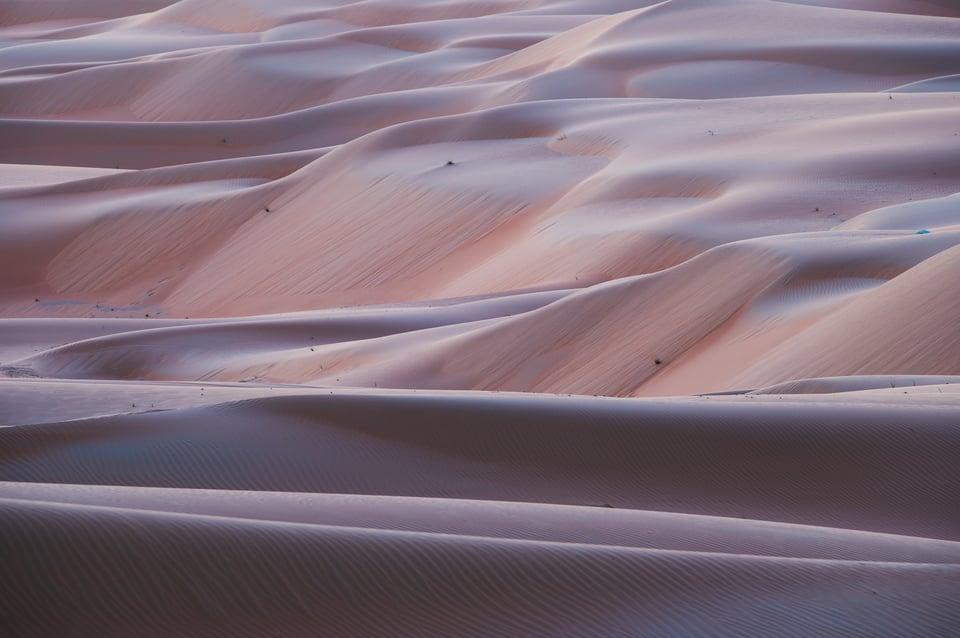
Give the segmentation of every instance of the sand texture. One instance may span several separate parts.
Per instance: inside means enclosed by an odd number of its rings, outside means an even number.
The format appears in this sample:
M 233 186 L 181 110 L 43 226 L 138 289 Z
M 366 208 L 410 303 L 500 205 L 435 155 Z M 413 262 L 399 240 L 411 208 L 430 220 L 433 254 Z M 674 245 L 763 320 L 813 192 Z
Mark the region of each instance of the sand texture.
M 960 3 L 944 0 L 10 0 L 0 3 L 0 634 L 13 637 L 82 636 L 620 637 L 753 636 L 944 637 L 960 636 Z

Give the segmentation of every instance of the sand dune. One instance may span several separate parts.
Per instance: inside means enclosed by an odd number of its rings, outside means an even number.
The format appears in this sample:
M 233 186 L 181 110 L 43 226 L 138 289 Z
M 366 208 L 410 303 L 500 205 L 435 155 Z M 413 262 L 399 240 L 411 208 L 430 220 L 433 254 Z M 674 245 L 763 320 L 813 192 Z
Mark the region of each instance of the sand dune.
M 472 498 L 597 505 L 731 516 L 954 538 L 951 504 L 959 482 L 952 465 L 959 444 L 954 415 L 941 412 L 939 404 L 862 405 L 854 409 L 840 402 L 805 402 L 803 427 L 796 427 L 795 401 L 731 402 L 704 397 L 682 400 L 632 402 L 625 400 L 514 395 L 328 393 L 303 396 L 275 396 L 210 406 L 1 428 L 3 480 L 189 488 L 321 492 Z
M 29 582 L 44 595 L 4 587 L 13 610 L 23 610 L 12 627 L 23 635 L 73 630 L 75 619 L 83 618 L 85 627 L 102 635 L 122 635 L 125 629 L 143 624 L 149 636 L 185 631 L 198 635 L 284 633 L 307 636 L 319 626 L 330 635 L 432 635 L 505 633 L 607 635 L 648 627 L 649 635 L 720 633 L 758 635 L 786 625 L 798 632 L 830 633 L 854 626 L 890 635 L 903 630 L 943 635 L 957 623 L 956 613 L 939 591 L 948 591 L 958 575 L 956 565 L 793 559 L 492 539 L 293 524 L 257 523 L 227 519 L 26 502 L 7 504 L 4 519 L 15 546 L 44 552 L 43 562 L 54 567 L 86 559 L 97 563 L 98 585 L 93 588 L 78 574 L 33 571 L 32 555 L 21 553 L 5 572 L 4 581 Z M 847 606 L 857 606 L 865 619 L 856 624 L 844 618 Z M 75 531 L 71 542 L 63 542 L 56 532 L 68 525 Z M 759 603 L 772 590 L 782 602 L 775 606 Z M 164 557 L 163 567 L 142 559 L 157 552 Z M 361 607 L 378 613 L 356 614 Z M 243 583 L 261 583 L 253 591 Z M 807 592 L 816 583 L 817 597 Z
M 960 7 L 948 0 L 92 0 L 10 1 L 0 7 L 0 556 L 3 635 L 497 636 L 953 636 L 960 625 L 960 526 L 956 495 L 960 489 L 960 287 Z

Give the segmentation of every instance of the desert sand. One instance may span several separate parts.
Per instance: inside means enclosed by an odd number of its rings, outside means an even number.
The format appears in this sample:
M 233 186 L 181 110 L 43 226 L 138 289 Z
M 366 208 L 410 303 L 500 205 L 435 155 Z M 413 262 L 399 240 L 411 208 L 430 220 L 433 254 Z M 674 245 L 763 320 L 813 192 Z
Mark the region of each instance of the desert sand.
M 0 628 L 4 636 L 957 636 L 960 627 L 960 5 L 949 0 L 10 0 L 0 6 Z

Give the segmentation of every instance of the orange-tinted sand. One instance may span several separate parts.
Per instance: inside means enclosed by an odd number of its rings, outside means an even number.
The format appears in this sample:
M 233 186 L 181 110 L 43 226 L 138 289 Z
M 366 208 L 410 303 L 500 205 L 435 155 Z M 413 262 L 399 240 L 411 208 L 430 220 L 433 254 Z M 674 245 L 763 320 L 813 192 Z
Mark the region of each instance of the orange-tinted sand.
M 960 628 L 960 5 L 947 0 L 9 0 L 0 6 L 0 633 L 6 636 L 958 636 Z

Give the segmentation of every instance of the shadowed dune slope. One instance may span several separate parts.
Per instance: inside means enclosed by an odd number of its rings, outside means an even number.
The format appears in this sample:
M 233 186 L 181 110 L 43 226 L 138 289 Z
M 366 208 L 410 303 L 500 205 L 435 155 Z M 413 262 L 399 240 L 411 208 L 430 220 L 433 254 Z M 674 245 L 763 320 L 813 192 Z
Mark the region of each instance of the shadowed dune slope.
M 804 417 L 796 418 L 797 403 L 780 401 L 755 405 L 747 399 L 735 403 L 703 397 L 685 400 L 645 401 L 513 395 L 345 394 L 276 397 L 178 410 L 1 428 L 0 480 L 15 481 L 449 497 L 601 505 L 742 517 L 956 539 L 958 522 L 951 507 L 959 480 L 952 464 L 960 444 L 954 415 L 942 411 L 939 404 L 851 406 L 839 403 L 802 402 Z
M 183 631 L 196 635 L 259 635 L 280 630 L 290 635 L 310 635 L 321 625 L 326 635 L 479 635 L 520 632 L 530 635 L 552 635 L 572 631 L 585 636 L 628 632 L 642 625 L 647 635 L 762 635 L 774 628 L 793 627 L 780 635 L 842 631 L 854 624 L 843 616 L 852 604 L 865 613 L 855 626 L 888 636 L 903 629 L 941 635 L 959 620 L 944 594 L 958 579 L 957 565 L 821 561 L 487 539 L 293 524 L 260 523 L 174 514 L 4 501 L 3 534 L 18 551 L 0 576 L 8 608 L 17 611 L 12 628 L 23 636 L 68 631 L 80 617 L 92 634 L 121 635 L 129 623 L 144 623 L 148 636 Z M 56 567 L 82 558 L 97 564 L 98 586 L 91 588 L 78 572 L 58 572 Z M 776 591 L 781 605 L 765 605 L 769 591 Z M 67 524 L 74 530 L 68 543 L 58 532 Z M 34 556 L 53 569 L 34 571 Z M 164 567 L 143 558 L 162 554 Z M 808 588 L 815 586 L 821 595 L 810 597 Z M 30 582 L 29 590 L 10 586 Z M 357 609 L 379 610 L 362 615 Z

